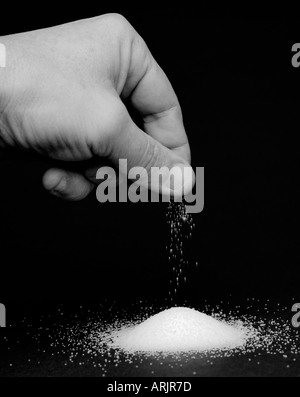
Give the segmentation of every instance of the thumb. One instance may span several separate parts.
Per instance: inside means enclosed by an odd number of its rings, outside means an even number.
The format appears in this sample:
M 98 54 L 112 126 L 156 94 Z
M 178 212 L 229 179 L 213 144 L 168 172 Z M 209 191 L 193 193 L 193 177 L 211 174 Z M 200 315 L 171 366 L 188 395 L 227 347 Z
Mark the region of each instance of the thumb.
M 129 118 L 127 124 L 121 133 L 116 136 L 113 142 L 110 159 L 116 167 L 119 167 L 119 160 L 123 159 L 127 160 L 127 170 L 118 169 L 121 172 L 127 172 L 134 167 L 142 167 L 145 169 L 144 178 L 140 178 L 137 183 L 144 187 L 151 188 L 151 190 L 174 197 L 186 195 L 192 190 L 195 179 L 194 173 L 189 163 L 174 150 L 168 148 L 143 131 Z M 162 178 L 161 184 L 157 178 L 151 178 L 157 172 L 161 172 Z

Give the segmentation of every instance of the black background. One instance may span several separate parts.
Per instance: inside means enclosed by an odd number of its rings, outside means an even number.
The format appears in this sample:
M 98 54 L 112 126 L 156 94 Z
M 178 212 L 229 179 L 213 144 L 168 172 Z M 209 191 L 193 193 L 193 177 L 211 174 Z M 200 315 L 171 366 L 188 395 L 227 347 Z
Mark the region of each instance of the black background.
M 259 9 L 250 15 L 248 9 L 222 10 L 203 4 L 199 7 L 141 2 L 139 6 L 126 4 L 120 7 L 116 2 L 101 4 L 82 3 L 70 5 L 40 2 L 38 6 L 29 3 L 1 10 L 0 35 L 45 27 L 109 12 L 122 13 L 146 41 L 151 51 L 170 79 L 181 103 L 192 152 L 193 166 L 205 166 L 205 210 L 194 216 L 196 228 L 190 243 L 186 248 L 186 257 L 189 261 L 187 286 L 182 288 L 177 300 L 219 299 L 232 296 L 237 300 L 247 297 L 260 297 L 291 301 L 299 297 L 299 198 L 298 147 L 300 71 L 291 66 L 291 45 L 299 41 L 300 28 L 289 14 L 262 14 Z M 105 298 L 120 300 L 159 299 L 167 296 L 171 274 L 165 247 L 168 243 L 170 234 L 166 221 L 166 204 L 98 204 L 94 193 L 81 203 L 64 202 L 47 194 L 41 186 L 42 175 L 51 165 L 50 160 L 8 150 L 1 152 L 0 239 L 0 302 L 16 307 L 41 305 L 53 302 L 101 300 Z M 197 271 L 194 266 L 195 261 L 200 263 Z

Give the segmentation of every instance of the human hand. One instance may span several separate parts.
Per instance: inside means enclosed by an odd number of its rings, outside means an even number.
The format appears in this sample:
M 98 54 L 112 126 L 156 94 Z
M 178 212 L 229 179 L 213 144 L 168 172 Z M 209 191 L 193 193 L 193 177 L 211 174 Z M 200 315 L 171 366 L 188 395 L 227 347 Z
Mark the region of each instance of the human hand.
M 51 28 L 1 37 L 0 42 L 5 45 L 7 52 L 7 66 L 0 69 L 0 136 L 2 144 L 16 146 L 35 151 L 54 159 L 66 161 L 80 161 L 95 158 L 107 159 L 117 167 L 119 159 L 127 159 L 128 167 L 141 166 L 149 171 L 152 166 L 171 168 L 179 163 L 182 167 L 190 165 L 190 150 L 183 123 L 180 105 L 170 82 L 151 54 L 143 40 L 126 19 L 117 14 L 108 14 L 98 17 L 79 21 Z M 91 170 L 87 170 L 86 174 L 80 174 L 61 169 L 53 168 L 46 172 L 43 179 L 44 187 L 56 195 L 71 200 L 79 200 L 87 196 L 95 185 L 87 175 L 91 176 Z M 122 99 L 128 99 L 143 118 L 144 131 L 137 127 L 131 118 Z M 192 189 L 192 181 L 188 181 L 188 189 Z

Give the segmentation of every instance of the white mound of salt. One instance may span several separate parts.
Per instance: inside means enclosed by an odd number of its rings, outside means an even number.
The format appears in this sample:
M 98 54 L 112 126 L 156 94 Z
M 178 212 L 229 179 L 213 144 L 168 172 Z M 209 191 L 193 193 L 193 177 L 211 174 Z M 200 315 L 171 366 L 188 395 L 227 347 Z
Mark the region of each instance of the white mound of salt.
M 196 310 L 182 307 L 175 307 L 163 311 L 151 317 L 138 325 L 119 330 L 113 335 L 114 344 L 125 351 L 134 352 L 176 352 L 199 351 L 204 351 L 216 349 L 233 348 L 243 345 L 246 341 L 246 335 L 243 330 L 225 323 Z

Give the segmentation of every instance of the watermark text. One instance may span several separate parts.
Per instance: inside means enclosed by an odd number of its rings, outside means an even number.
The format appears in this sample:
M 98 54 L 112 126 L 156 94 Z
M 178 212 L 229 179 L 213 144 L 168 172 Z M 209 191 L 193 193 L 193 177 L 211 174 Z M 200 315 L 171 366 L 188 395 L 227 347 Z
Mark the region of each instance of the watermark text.
M 204 167 L 197 167 L 195 173 L 191 166 L 178 165 L 171 168 L 165 167 L 151 167 L 150 171 L 142 167 L 133 167 L 129 169 L 127 163 L 127 159 L 120 159 L 119 164 L 118 171 L 111 167 L 102 167 L 97 170 L 96 178 L 99 182 L 96 192 L 97 199 L 100 203 L 111 202 L 131 202 L 135 203 L 140 202 L 149 202 L 153 203 L 162 202 L 168 202 L 172 201 L 185 203 L 187 213 L 198 213 L 202 211 L 204 207 Z
M 292 321 L 292 326 L 295 328 L 299 328 L 300 326 L 300 303 L 295 303 L 292 307 L 292 312 L 296 312 L 295 313 L 292 318 L 291 323 Z
M 6 327 L 6 309 L 4 305 L 0 303 L 0 327 Z

